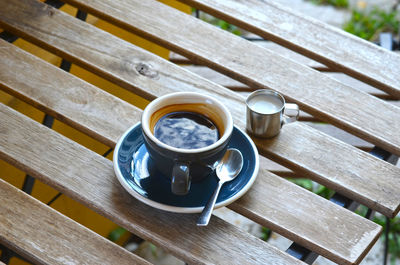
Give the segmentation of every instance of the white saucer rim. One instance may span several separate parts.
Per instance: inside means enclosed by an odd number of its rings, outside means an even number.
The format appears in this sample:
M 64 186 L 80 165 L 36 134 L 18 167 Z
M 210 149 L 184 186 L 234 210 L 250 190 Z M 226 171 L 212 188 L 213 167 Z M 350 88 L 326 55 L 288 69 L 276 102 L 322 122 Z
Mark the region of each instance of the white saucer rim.
M 122 143 L 125 138 L 132 130 L 138 126 L 142 126 L 140 121 L 129 128 L 119 139 L 115 147 L 113 157 L 113 165 L 115 174 L 117 178 L 125 190 L 134 197 L 140 201 L 152 207 L 170 212 L 181 213 L 199 213 L 203 211 L 204 206 L 200 207 L 183 207 L 173 206 L 157 202 L 143 196 L 130 187 L 130 186 L 126 180 L 123 176 L 118 165 L 118 154 Z M 252 175 L 249 180 L 246 184 L 239 192 L 228 199 L 217 203 L 216 204 L 214 209 L 229 205 L 230 204 L 241 197 L 250 189 L 254 182 L 258 174 L 259 168 L 259 158 L 258 151 L 254 143 L 250 137 L 238 127 L 234 125 L 234 127 L 240 131 L 248 140 L 254 152 L 255 156 L 255 167 Z

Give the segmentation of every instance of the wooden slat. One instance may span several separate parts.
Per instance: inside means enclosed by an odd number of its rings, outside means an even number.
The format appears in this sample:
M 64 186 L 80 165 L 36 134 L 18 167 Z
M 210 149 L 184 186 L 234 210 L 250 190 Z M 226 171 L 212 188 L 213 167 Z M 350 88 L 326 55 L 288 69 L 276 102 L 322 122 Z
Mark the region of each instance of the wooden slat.
M 327 231 L 323 234 L 315 232 L 318 223 L 323 224 L 321 229 L 325 229 L 325 225 L 327 221 L 326 216 L 331 216 L 330 220 L 336 223 L 333 227 L 347 227 L 347 223 L 354 223 L 354 214 L 296 186 L 268 172 L 263 168 L 265 163 L 261 163 L 261 171 L 258 177 L 256 186 L 264 186 L 269 185 L 268 192 L 255 188 L 251 189 L 248 194 L 254 193 L 253 198 L 257 197 L 262 199 L 247 200 L 229 205 L 237 211 L 248 217 L 254 217 L 260 224 L 271 227 L 291 239 L 299 242 L 316 252 L 323 254 L 327 257 L 338 262 L 344 260 L 354 261 L 363 257 L 375 238 L 361 236 L 365 231 L 364 223 L 369 228 L 369 222 L 363 219 L 357 219 L 357 227 L 352 227 L 349 234 L 336 233 L 335 229 Z M 136 108 L 129 106 L 124 106 L 124 112 L 115 104 L 109 105 L 105 104 L 101 105 L 102 110 L 97 110 L 99 105 L 92 105 L 88 102 L 98 101 L 103 102 L 113 102 L 111 95 L 103 92 L 94 92 L 96 88 L 28 54 L 5 42 L 1 42 L 0 57 L 11 70 L 2 69 L 0 76 L 0 82 L 9 91 L 14 91 L 16 95 L 27 99 L 43 109 L 64 117 L 66 122 L 74 126 L 81 121 L 88 126 L 93 126 L 87 131 L 97 131 L 99 135 L 107 129 L 109 135 L 116 135 L 108 140 L 115 143 L 120 135 L 133 123 L 135 118 L 130 118 L 133 122 L 125 124 L 126 128 L 122 128 L 115 117 L 126 115 L 130 117 L 137 117 L 139 112 Z M 116 126 L 112 125 L 108 127 L 101 126 L 97 123 L 92 123 L 85 121 L 91 119 L 92 113 L 103 113 L 104 118 L 115 122 Z M 352 253 L 353 257 L 349 257 L 348 249 L 354 248 L 346 245 L 346 251 L 339 245 L 333 243 L 342 241 L 354 243 L 365 246 L 358 248 L 359 254 Z M 298 226 L 298 218 L 302 219 L 301 214 L 315 213 L 315 208 L 326 214 L 312 216 L 313 221 L 308 225 L 304 224 Z M 87 100 L 83 112 L 71 111 L 67 108 L 76 108 L 74 100 L 79 97 Z M 301 197 L 308 198 L 308 204 L 300 200 L 292 201 L 287 199 L 288 194 L 296 194 Z M 20 71 L 21 62 L 23 62 L 25 75 L 16 77 L 14 73 Z M 39 69 L 47 75 L 39 75 L 33 69 Z M 278 205 L 277 209 L 270 209 Z
M 187 65 L 189 66 L 182 66 L 182 69 L 183 68 L 194 73 L 211 81 L 220 85 L 236 91 L 250 92 L 256 90 L 256 88 L 252 88 L 240 82 L 220 73 L 211 69 L 207 67 L 203 66 Z
M 239 91 L 247 92 L 256 90 L 258 88 L 252 88 L 240 82 L 206 67 L 190 65 L 191 66 L 184 66 L 182 67 L 209 80 L 228 88 L 232 90 Z M 382 99 L 390 100 L 394 100 L 396 99 L 392 96 L 360 81 L 342 73 L 326 72 L 324 74 L 341 82 L 346 85 L 350 86 L 359 90 L 365 92 Z
M 295 51 L 303 54 L 324 64 L 333 69 L 337 69 L 387 92 L 400 99 L 400 56 L 341 30 L 291 10 L 271 1 L 250 0 L 245 2 L 232 0 L 223 1 L 205 0 L 179 0 L 183 2 L 192 5 L 218 17 L 222 18 L 267 39 L 272 40 Z
M 304 110 L 314 116 L 344 129 L 390 152 L 400 155 L 400 109 L 392 106 L 369 95 L 347 86 L 317 71 L 291 61 L 228 32 L 206 23 L 154 0 L 143 1 L 139 0 L 132 0 L 128 2 L 121 0 L 117 0 L 110 2 L 106 0 L 67 0 L 67 2 L 77 6 L 100 17 L 179 53 L 189 58 L 193 58 L 204 63 L 209 67 L 226 74 L 250 86 L 261 88 L 269 87 L 281 92 L 290 99 L 297 102 Z
M 327 122 L 322 121 L 307 113 L 300 109 L 299 115 L 299 119 L 297 119 L 301 122 L 314 122 L 328 124 Z M 248 97 L 251 93 L 250 91 L 235 91 L 244 98 L 243 100 Z M 400 101 L 398 100 L 392 101 L 394 100 L 386 100 L 386 102 L 395 106 L 400 107 Z M 352 135 L 350 133 L 346 132 L 348 135 Z M 357 138 L 359 138 L 355 136 L 353 134 L 352 136 Z M 362 140 L 363 142 L 367 142 L 368 141 Z M 308 123 L 307 123 L 308 125 L 310 124 Z
M 51 8 L 47 8 L 44 4 L 34 1 L 17 1 L 21 6 L 15 10 L 11 9 L 17 20 L 11 19 L 13 26 L 9 28 L 64 56 L 69 60 L 78 63 L 127 88 L 147 95 L 151 98 L 175 91 L 195 91 L 211 95 L 219 99 L 228 106 L 238 126 L 244 128 L 245 107 L 243 98 L 215 84 L 197 76 L 115 37 Z M 296 128 L 291 130 L 284 130 L 280 133 L 291 139 L 291 144 L 280 142 L 280 138 L 273 138 L 276 145 L 262 144 L 258 146 L 261 151 L 281 164 L 288 166 L 295 171 L 301 170 L 301 174 L 313 176 L 315 180 L 324 182 L 329 187 L 334 188 L 351 198 L 356 199 L 370 207 L 388 216 L 392 216 L 399 211 L 400 200 L 397 195 L 389 199 L 383 192 L 375 193 L 377 185 L 354 187 L 351 174 L 360 175 L 359 167 L 363 169 L 360 182 L 369 183 L 379 182 L 377 175 L 387 181 L 389 190 L 397 190 L 398 182 L 391 183 L 398 172 L 393 170 L 390 165 L 376 159 L 371 164 L 371 156 L 334 140 L 327 136 L 309 128 L 304 128 L 305 133 L 301 133 L 305 126 L 300 123 L 294 123 L 286 126 Z M 52 16 L 43 15 L 29 23 L 23 22 L 31 10 L 51 10 Z M 357 168 L 349 169 L 346 161 L 328 160 L 329 156 L 349 158 L 358 157 Z M 12 84 L 21 80 L 13 80 L 16 72 L 12 72 L 8 75 L 4 75 L 4 83 Z M 297 155 L 299 149 L 323 158 L 316 163 L 315 157 Z M 24 15 L 16 16 L 20 7 L 24 11 Z M 47 31 L 48 27 L 56 31 L 57 35 Z M 147 71 L 137 72 L 137 66 Z M 53 81 L 62 87 L 62 81 Z M 321 145 L 314 144 L 316 138 Z M 285 149 L 279 149 L 280 145 L 285 145 Z M 105 130 L 101 125 L 99 130 Z M 34 96 L 30 95 L 24 97 L 29 98 Z M 21 92 L 15 92 L 16 96 Z M 25 71 L 25 75 L 30 74 Z
M 330 71 L 330 69 L 323 65 L 315 61 L 290 50 L 273 42 L 269 41 L 254 41 L 255 44 L 270 50 L 284 57 L 295 61 L 299 63 L 315 69 L 319 71 Z M 176 53 L 171 52 L 169 57 L 170 61 L 180 64 L 192 64 L 196 62 L 190 62 L 190 59 Z
M 245 264 L 249 259 L 255 264 L 303 264 L 303 263 L 263 241 L 239 230 L 233 226 L 214 216 L 207 228 L 197 227 L 196 222 L 197 215 L 169 213 L 149 207 L 135 199 L 125 192 L 114 175 L 111 161 L 94 153 L 70 140 L 8 108 L 0 103 L 0 117 L 2 121 L 0 129 L 0 156 L 45 183 L 58 189 L 69 196 L 86 205 L 113 221 L 146 239 L 152 241 L 175 254 L 189 263 L 204 264 L 212 263 L 219 264 Z M 371 224 L 366 225 L 366 235 L 370 240 L 379 234 L 381 227 Z
M 37 200 L 0 179 L 0 242 L 4 245 L 33 262 L 40 264 L 133 264 L 150 264 L 150 263 L 95 233 L 38 201 Z

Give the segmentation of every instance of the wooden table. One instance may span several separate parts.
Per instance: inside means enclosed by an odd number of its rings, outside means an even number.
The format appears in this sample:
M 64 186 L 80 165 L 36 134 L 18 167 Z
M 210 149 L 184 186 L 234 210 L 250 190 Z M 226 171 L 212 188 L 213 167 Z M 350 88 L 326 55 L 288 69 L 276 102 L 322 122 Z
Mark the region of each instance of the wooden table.
M 259 175 L 250 192 L 227 207 L 314 252 L 340 264 L 359 264 L 383 232 L 380 226 L 349 210 L 306 190 L 275 174 L 307 177 L 334 190 L 340 195 L 364 205 L 388 217 L 394 217 L 400 210 L 400 169 L 364 151 L 376 146 L 396 156 L 400 155 L 400 108 L 396 105 L 400 97 L 400 56 L 317 21 L 302 16 L 269 1 L 253 0 L 248 1 L 180 0 L 274 42 L 261 46 L 208 24 L 154 0 L 69 0 L 65 2 L 182 55 L 181 60 L 208 67 L 176 65 L 98 28 L 36 0 L 0 0 L 0 27 L 59 56 L 148 100 L 176 91 L 194 91 L 215 96 L 229 107 L 237 127 L 244 128 L 245 118 L 244 96 L 221 85 L 244 91 L 263 88 L 275 89 L 300 106 L 303 113 L 302 120 L 327 122 L 335 126 L 297 122 L 284 126 L 278 137 L 268 140 L 253 139 L 261 154 L 277 163 L 273 164 L 262 156 Z M 83 204 L 144 239 L 162 247 L 189 264 L 305 264 L 291 255 L 294 248 L 284 252 L 215 216 L 208 227 L 196 227 L 197 214 L 177 214 L 154 209 L 131 197 L 116 180 L 111 161 L 86 148 L 5 105 L 0 103 L 0 158 Z M 122 133 L 140 119 L 140 109 L 76 77 L 5 41 L 0 40 L 0 88 L 7 93 L 26 102 L 110 147 L 114 146 Z M 147 264 L 144 260 L 112 243 L 0 179 L 0 243 L 34 263 L 49 264 Z M 353 137 L 336 138 L 337 127 Z M 338 77 L 321 71 L 343 72 Z M 202 70 L 215 82 L 200 76 Z M 226 75 L 222 77 L 208 68 Z M 358 87 L 368 87 L 366 92 Z

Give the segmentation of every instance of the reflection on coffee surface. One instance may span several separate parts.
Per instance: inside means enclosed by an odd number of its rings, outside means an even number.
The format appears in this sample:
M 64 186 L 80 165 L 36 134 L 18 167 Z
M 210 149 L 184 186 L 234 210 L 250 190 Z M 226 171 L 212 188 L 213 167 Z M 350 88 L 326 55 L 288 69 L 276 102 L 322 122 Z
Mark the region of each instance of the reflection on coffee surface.
M 219 137 L 218 129 L 212 121 L 203 115 L 193 112 L 179 111 L 177 112 L 168 113 L 158 120 L 154 128 L 154 134 L 157 139 L 166 144 L 177 148 L 188 149 L 196 149 L 208 146 L 218 141 Z

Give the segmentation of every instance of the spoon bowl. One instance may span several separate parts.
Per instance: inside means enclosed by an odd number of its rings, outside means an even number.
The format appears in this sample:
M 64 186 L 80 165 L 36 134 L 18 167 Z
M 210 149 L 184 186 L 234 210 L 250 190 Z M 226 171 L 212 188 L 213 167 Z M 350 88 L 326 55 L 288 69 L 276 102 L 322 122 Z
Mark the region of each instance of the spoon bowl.
M 216 168 L 216 172 L 217 176 L 220 180 L 221 181 L 230 181 L 237 177 L 237 176 L 240 172 L 242 170 L 243 164 L 243 157 L 240 151 L 236 149 L 232 148 L 228 149 L 224 156 L 219 163 Z

